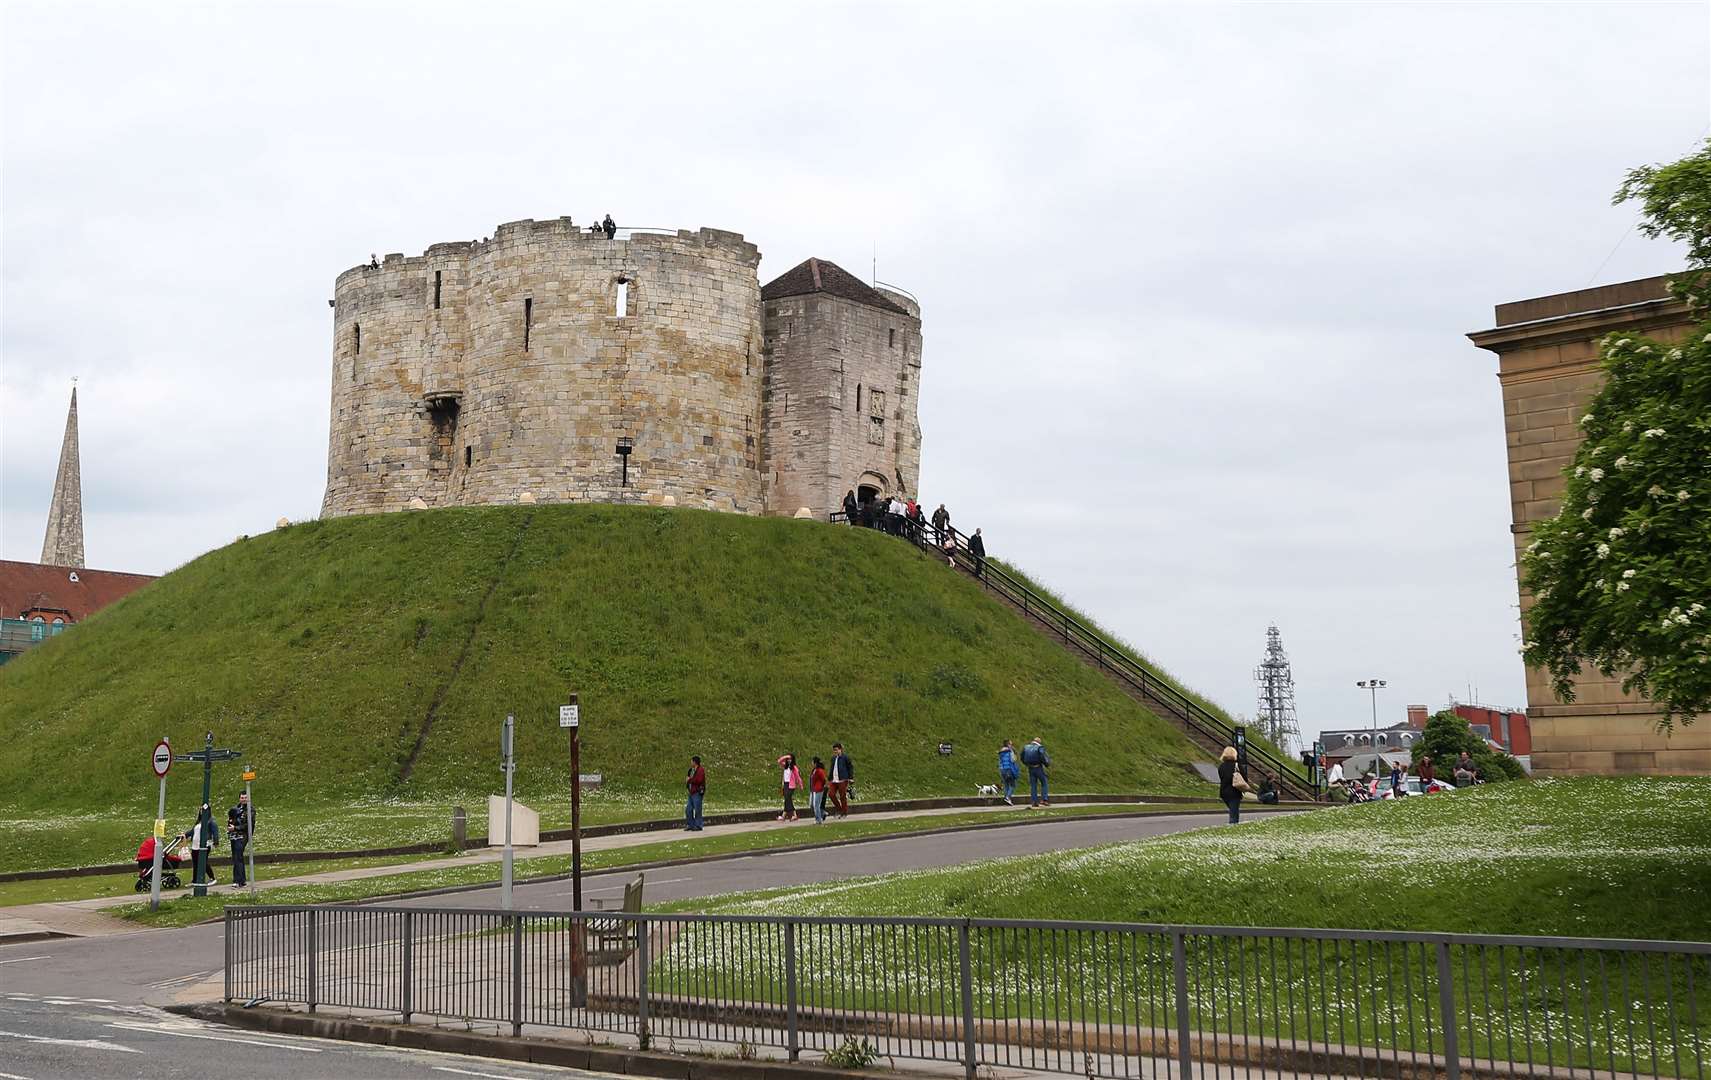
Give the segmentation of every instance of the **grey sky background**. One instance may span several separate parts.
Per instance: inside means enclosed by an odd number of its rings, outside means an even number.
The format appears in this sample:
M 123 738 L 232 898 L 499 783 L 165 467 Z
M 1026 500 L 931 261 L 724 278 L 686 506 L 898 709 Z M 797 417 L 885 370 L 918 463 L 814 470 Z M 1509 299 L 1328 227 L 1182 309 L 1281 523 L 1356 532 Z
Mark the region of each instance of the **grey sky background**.
M 0 554 L 37 559 L 71 378 L 78 375 L 88 560 L 95 567 L 162 573 L 239 535 L 317 513 L 324 483 L 333 277 L 368 256 L 489 235 L 504 220 L 610 213 L 623 225 L 736 229 L 761 246 L 763 282 L 812 254 L 835 262 L 911 289 L 924 303 L 922 495 L 1182 677 L 1234 710 L 1254 713 L 1252 671 L 1274 620 L 1294 661 L 1304 731 L 1369 721 L 1358 677 L 1387 677 L 1381 718 L 1473 693 L 1494 705 L 1524 702 L 1496 361 L 1462 336 L 1491 325 L 1493 304 L 1671 270 L 1679 253 L 1628 232 L 1635 214 L 1608 202 L 1625 169 L 1688 152 L 1711 124 L 1711 22 L 1705 3 L 1355 5 L 485 5 L 407 4 L 6 5 L 3 11 L 3 365 L 0 369 Z

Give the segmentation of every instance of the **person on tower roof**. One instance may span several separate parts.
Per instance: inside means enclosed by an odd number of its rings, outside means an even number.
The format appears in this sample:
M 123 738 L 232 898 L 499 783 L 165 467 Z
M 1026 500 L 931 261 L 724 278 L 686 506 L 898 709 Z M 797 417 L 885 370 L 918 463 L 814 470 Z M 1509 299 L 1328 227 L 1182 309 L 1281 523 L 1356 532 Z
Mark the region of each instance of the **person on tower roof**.
M 605 216 L 602 222 L 602 227 L 605 234 L 609 240 L 614 239 L 617 228 L 609 212 Z

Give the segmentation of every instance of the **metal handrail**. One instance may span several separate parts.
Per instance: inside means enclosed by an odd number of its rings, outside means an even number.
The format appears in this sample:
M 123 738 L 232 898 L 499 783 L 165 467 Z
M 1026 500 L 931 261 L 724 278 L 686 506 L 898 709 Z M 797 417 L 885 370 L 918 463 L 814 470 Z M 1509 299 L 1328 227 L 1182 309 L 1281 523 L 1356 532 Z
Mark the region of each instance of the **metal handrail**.
M 1109 667 L 1136 685 L 1141 692 L 1175 710 L 1186 725 L 1208 738 L 1235 745 L 1235 729 L 1205 709 L 1154 670 L 996 565 L 991 558 L 985 558 L 983 571 L 976 580 L 1009 598 L 1015 604 L 1064 635 L 1065 639 L 1096 658 L 1102 667 Z M 1248 763 L 1258 762 L 1260 776 L 1270 775 L 1280 785 L 1289 785 L 1316 798 L 1319 794 L 1268 750 L 1244 739 Z M 910 522 L 905 538 L 924 550 L 942 554 L 943 537 L 949 534 L 959 553 L 967 557 L 967 536 L 951 525 L 943 533 L 928 521 Z M 848 514 L 835 510 L 827 516 L 832 523 L 848 522 Z

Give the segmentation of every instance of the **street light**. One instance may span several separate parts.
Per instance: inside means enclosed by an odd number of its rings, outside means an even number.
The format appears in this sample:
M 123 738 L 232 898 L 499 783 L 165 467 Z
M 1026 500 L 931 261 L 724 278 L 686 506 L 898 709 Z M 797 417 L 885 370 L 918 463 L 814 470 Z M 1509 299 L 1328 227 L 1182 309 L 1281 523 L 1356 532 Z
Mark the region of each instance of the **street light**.
M 1357 687 L 1370 690 L 1372 698 L 1372 734 L 1371 747 L 1374 755 L 1373 772 L 1375 778 L 1379 776 L 1378 737 L 1378 726 L 1376 710 L 1376 692 L 1387 685 L 1386 680 L 1372 678 L 1356 682 Z
M 621 462 L 622 471 L 621 480 L 621 487 L 627 488 L 627 473 L 628 459 L 633 449 L 633 441 L 631 437 L 623 436 L 618 439 L 615 451 Z

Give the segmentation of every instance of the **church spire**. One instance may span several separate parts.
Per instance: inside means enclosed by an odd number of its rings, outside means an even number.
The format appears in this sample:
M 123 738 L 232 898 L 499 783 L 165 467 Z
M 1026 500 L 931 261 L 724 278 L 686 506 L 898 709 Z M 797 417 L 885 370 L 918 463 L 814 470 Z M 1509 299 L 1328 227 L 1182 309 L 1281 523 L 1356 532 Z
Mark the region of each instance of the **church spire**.
M 76 389 L 74 385 L 72 392 L 50 509 L 41 560 L 43 564 L 83 568 L 85 558 L 81 495 L 80 464 Z

